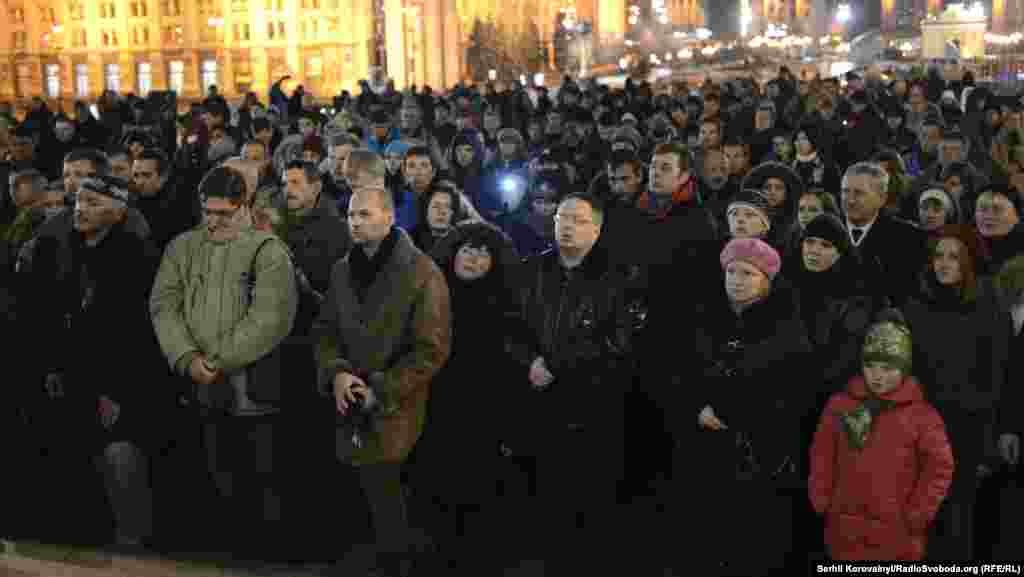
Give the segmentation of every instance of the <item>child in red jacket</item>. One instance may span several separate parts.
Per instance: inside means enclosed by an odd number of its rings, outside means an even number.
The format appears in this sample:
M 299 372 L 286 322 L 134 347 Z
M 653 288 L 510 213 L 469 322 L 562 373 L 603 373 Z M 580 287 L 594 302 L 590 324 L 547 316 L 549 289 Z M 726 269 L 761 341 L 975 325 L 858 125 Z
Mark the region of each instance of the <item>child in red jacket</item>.
M 922 388 L 911 375 L 912 344 L 910 332 L 898 311 L 884 311 L 869 331 L 863 349 L 863 375 L 851 379 L 847 391 L 832 396 L 824 411 L 812 444 L 809 495 L 815 510 L 826 517 L 825 539 L 834 560 L 921 560 L 925 555 L 927 530 L 950 486 L 955 462 L 941 416 L 924 398 Z

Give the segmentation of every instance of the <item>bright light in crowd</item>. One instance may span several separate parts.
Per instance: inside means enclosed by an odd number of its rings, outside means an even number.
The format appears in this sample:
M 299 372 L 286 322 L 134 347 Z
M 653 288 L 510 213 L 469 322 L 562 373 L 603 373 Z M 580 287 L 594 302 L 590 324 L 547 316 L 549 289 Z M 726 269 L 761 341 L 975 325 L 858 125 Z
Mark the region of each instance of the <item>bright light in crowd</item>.
M 488 73 L 489 80 L 494 81 L 497 79 L 497 71 L 493 69 L 490 69 Z
M 712 37 L 712 31 L 706 28 L 698 28 L 696 31 L 697 38 L 701 40 L 706 40 Z
M 751 7 L 751 0 L 739 0 L 739 33 L 744 39 L 751 31 L 751 26 L 754 22 L 754 11 Z
M 836 19 L 841 23 L 845 23 L 849 21 L 852 16 L 851 7 L 847 4 L 840 4 L 837 10 Z
M 619 68 L 625 70 L 628 66 L 628 59 L 625 57 L 623 57 L 619 59 Z
M 545 77 L 544 73 L 536 73 L 533 78 L 534 85 L 539 86 L 543 86 L 545 83 Z

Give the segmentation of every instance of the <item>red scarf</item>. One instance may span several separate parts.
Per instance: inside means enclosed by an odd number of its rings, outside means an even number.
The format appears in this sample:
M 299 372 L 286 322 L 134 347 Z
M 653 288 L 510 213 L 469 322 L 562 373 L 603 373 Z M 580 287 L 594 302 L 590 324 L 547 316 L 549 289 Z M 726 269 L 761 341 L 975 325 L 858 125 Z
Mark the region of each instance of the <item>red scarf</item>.
M 664 220 L 674 208 L 680 205 L 688 204 L 696 198 L 696 181 L 691 175 L 686 182 L 675 191 L 673 192 L 671 201 L 668 205 L 659 207 L 654 214 L 655 220 Z M 646 190 L 642 192 L 637 201 L 637 207 L 649 213 L 652 202 L 650 198 L 650 192 Z

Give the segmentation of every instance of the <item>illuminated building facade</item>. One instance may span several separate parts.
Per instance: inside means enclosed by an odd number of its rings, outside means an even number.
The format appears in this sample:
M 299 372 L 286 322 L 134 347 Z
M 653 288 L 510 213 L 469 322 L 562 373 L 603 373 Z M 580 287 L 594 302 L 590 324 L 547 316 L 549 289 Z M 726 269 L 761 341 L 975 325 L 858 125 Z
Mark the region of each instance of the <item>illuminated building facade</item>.
M 210 85 L 217 85 L 221 93 L 231 97 L 252 90 L 264 98 L 272 83 L 287 74 L 317 97 L 327 99 L 343 90 L 357 91 L 359 80 L 368 77 L 371 67 L 382 66 L 399 89 L 410 86 L 450 87 L 466 76 L 465 51 L 475 18 L 497 22 L 514 32 L 522 32 L 531 21 L 537 25 L 542 39 L 550 44 L 560 12 L 574 11 L 577 19 L 591 22 L 595 35 L 604 43 L 622 42 L 627 29 L 628 6 L 645 0 L 0 0 L 0 14 L 7 24 L 0 28 L 0 100 L 23 99 L 38 95 L 65 102 L 82 98 L 94 99 L 107 89 L 144 95 L 152 90 L 173 89 L 185 100 L 201 98 Z M 699 26 L 704 22 L 701 0 L 661 0 L 671 24 Z
M 319 98 L 328 98 L 344 90 L 354 91 L 373 65 L 385 66 L 399 88 L 412 84 L 450 87 L 460 79 L 459 22 L 455 12 L 455 0 L 0 0 L 0 12 L 10 24 L 0 29 L 0 99 L 25 98 L 36 95 L 63 100 L 94 98 L 106 89 L 144 94 L 152 90 L 174 89 L 185 99 L 200 98 L 213 83 L 227 96 L 251 90 L 265 96 L 272 82 L 288 74 Z M 384 23 L 374 15 L 385 13 Z

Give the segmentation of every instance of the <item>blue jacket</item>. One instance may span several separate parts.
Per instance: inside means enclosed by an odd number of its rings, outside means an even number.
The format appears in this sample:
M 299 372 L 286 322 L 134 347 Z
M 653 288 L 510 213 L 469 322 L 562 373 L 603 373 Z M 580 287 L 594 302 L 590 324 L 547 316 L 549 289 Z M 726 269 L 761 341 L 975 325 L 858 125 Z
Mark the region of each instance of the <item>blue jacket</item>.
M 403 187 L 396 196 L 395 215 L 395 225 L 410 234 L 416 227 L 419 222 L 419 200 L 416 194 L 412 190 L 407 187 Z
M 396 126 L 390 130 L 385 141 L 379 141 L 374 134 L 370 130 L 367 139 L 367 148 L 383 156 L 388 145 L 392 142 L 401 139 L 400 129 Z

